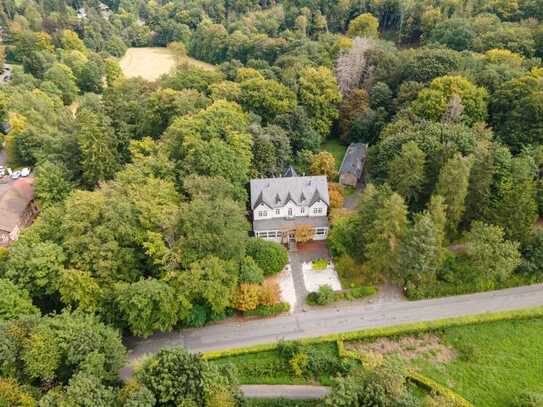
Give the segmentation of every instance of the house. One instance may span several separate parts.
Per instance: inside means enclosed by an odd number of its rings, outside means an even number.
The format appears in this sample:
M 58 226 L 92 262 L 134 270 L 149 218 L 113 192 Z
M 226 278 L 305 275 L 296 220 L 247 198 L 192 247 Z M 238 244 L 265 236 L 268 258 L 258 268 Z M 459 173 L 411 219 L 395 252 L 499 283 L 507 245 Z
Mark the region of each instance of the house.
M 313 240 L 323 240 L 327 238 L 329 228 L 328 219 L 329 198 L 327 180 L 326 176 L 298 176 L 293 169 L 289 169 L 285 174 L 290 176 L 276 178 L 256 179 L 250 180 L 251 209 L 253 213 L 253 227 L 254 235 L 261 238 L 282 243 L 286 243 L 294 238 L 297 228 L 304 226 L 310 226 L 314 231 Z
M 31 224 L 39 210 L 33 199 L 33 177 L 26 177 L 14 180 L 10 179 L 4 183 L 0 183 L 0 246 L 6 246 L 18 239 L 20 231 L 25 227 Z
M 362 175 L 367 155 L 367 144 L 359 143 L 354 143 L 349 145 L 342 162 L 339 173 L 339 180 L 342 185 L 356 187 Z

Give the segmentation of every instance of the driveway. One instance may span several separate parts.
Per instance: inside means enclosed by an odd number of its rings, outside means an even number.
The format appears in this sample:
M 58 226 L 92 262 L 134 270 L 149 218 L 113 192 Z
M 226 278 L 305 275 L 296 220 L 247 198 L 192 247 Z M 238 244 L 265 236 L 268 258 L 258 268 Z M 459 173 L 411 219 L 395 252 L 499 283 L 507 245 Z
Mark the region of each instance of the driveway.
M 330 393 L 330 387 L 323 386 L 301 385 L 240 385 L 244 398 L 268 399 L 271 398 L 275 399 L 278 398 L 293 400 L 298 400 L 321 399 Z
M 323 309 L 315 309 L 274 318 L 239 322 L 228 321 L 200 328 L 182 330 L 175 332 L 155 335 L 146 339 L 138 338 L 127 338 L 126 343 L 129 350 L 129 366 L 146 354 L 152 354 L 165 347 L 182 346 L 194 352 L 202 352 L 243 347 L 253 345 L 271 343 L 282 338 L 291 340 L 379 327 L 434 320 L 493 312 L 506 311 L 539 306 L 543 306 L 543 284 L 534 285 L 489 292 L 409 302 L 378 302 L 370 304 L 355 304 Z M 131 375 L 132 369 L 128 367 L 121 371 L 121 376 L 124 380 Z

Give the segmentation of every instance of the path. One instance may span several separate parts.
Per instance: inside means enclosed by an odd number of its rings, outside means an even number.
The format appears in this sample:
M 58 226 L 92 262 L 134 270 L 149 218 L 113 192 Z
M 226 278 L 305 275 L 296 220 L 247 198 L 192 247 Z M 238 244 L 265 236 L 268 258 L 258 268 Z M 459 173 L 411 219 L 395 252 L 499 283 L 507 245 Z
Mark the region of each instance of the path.
M 292 400 L 298 400 L 321 399 L 330 393 L 330 388 L 325 386 L 299 385 L 241 385 L 241 390 L 245 398 L 269 399 L 270 398 L 280 398 Z
M 275 318 L 238 322 L 228 321 L 200 328 L 188 329 L 170 333 L 154 335 L 146 339 L 138 338 L 127 338 L 127 345 L 129 349 L 129 365 L 145 355 L 156 352 L 164 347 L 183 346 L 194 352 L 202 352 L 243 347 L 252 345 L 270 343 L 282 338 L 290 340 L 387 326 L 493 312 L 507 311 L 516 309 L 543 306 L 543 284 L 534 285 L 489 292 L 409 302 L 380 302 L 369 304 L 356 304 L 324 309 L 312 309 L 304 312 L 281 316 Z M 131 373 L 131 368 L 127 367 L 121 371 L 121 378 L 127 378 Z

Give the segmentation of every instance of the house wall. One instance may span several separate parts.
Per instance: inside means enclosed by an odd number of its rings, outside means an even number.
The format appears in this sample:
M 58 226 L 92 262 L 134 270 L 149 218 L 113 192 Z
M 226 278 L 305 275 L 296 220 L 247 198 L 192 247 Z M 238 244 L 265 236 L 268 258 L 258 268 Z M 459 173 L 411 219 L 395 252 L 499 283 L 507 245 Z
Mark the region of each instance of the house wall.
M 274 241 L 280 243 L 288 243 L 288 232 L 277 230 L 260 230 L 254 232 L 255 236 L 267 240 Z M 312 240 L 324 240 L 327 238 L 329 227 L 320 227 L 315 229 L 315 233 Z
M 290 200 L 286 205 L 280 208 L 270 208 L 266 205 L 262 204 L 257 207 L 253 212 L 253 218 L 256 220 L 292 217 L 315 216 L 327 216 L 327 205 L 321 201 L 314 203 L 311 207 L 305 206 L 299 206 Z

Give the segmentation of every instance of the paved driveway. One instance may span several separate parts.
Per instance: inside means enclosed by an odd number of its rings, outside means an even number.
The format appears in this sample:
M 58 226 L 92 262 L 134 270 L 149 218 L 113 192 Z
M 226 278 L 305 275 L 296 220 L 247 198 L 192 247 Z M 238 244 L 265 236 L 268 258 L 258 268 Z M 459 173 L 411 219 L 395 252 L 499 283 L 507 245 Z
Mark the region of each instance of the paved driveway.
M 280 339 L 297 339 L 378 327 L 392 326 L 400 324 L 503 311 L 540 306 L 543 306 L 543 284 L 482 293 L 409 302 L 378 302 L 371 304 L 353 304 L 335 308 L 315 309 L 304 312 L 267 319 L 238 322 L 228 321 L 195 329 L 188 329 L 170 333 L 155 335 L 147 339 L 135 338 L 128 338 L 126 342 L 129 349 L 129 365 L 142 356 L 156 352 L 164 347 L 183 346 L 194 352 L 201 352 L 241 347 L 274 342 Z M 131 368 L 127 367 L 121 371 L 121 378 L 127 378 L 131 373 Z

